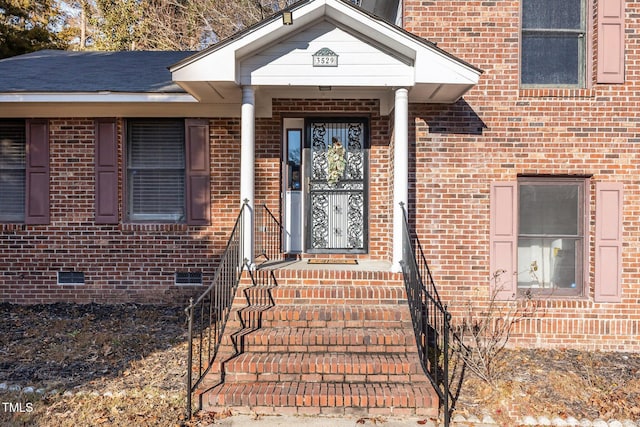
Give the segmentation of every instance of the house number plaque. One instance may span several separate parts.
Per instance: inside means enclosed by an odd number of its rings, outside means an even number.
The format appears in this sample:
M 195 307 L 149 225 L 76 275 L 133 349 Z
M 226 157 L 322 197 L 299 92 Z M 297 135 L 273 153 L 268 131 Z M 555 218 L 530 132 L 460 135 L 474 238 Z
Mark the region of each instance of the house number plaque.
M 313 67 L 338 67 L 338 55 L 329 48 L 322 48 L 316 52 L 313 56 Z

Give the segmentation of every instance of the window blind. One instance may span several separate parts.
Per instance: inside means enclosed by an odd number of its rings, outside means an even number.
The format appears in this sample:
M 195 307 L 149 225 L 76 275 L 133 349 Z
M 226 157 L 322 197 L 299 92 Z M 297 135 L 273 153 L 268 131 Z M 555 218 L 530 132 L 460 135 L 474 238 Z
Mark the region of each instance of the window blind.
M 185 151 L 184 122 L 180 120 L 136 120 L 129 122 L 128 161 L 129 213 L 130 219 L 137 220 L 160 220 L 183 221 L 185 216 Z
M 25 212 L 26 155 L 26 134 L 24 121 L 0 121 L 0 221 L 23 221 Z

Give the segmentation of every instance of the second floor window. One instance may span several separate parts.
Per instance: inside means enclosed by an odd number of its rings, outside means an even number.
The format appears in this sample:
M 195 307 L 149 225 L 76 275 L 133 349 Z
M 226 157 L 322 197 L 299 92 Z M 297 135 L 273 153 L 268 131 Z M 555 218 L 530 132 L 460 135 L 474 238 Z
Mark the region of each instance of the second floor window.
M 522 20 L 520 62 L 521 68 L 520 77 L 522 85 L 526 87 L 542 86 L 547 87 L 583 87 L 585 79 L 586 43 L 585 4 L 588 0 L 522 0 Z

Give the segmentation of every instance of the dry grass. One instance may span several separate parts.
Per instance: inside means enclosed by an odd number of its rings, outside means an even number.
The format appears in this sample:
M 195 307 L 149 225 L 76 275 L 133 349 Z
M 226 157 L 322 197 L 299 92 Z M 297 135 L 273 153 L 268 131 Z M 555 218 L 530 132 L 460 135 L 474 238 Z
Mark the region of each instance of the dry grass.
M 489 414 L 506 426 L 514 425 L 514 421 L 528 415 L 553 417 L 555 416 L 594 419 L 640 420 L 640 354 L 592 352 L 569 350 L 507 350 L 497 362 L 498 376 L 494 387 L 472 375 L 465 379 L 460 398 L 456 406 L 461 414 Z
M 0 391 L 0 401 L 29 412 L 8 411 L 0 405 L 0 425 L 7 426 L 172 426 L 184 424 L 186 353 L 184 314 L 181 307 L 172 308 L 128 305 L 108 306 L 87 305 L 19 306 L 0 304 L 0 383 L 43 388 L 46 394 Z M 493 387 L 471 375 L 466 375 L 456 408 L 458 412 L 467 415 L 490 415 L 506 427 L 516 425 L 515 421 L 524 415 L 571 416 L 578 418 L 630 419 L 640 421 L 640 354 L 565 351 L 505 350 L 496 362 L 496 381 Z M 203 414 L 189 425 L 209 425 L 213 414 Z

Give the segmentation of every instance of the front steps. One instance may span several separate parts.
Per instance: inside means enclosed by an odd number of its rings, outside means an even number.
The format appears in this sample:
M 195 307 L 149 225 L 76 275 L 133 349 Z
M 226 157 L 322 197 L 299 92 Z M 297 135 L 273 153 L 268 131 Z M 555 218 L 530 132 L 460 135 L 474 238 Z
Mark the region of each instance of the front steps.
M 324 266 L 320 269 L 279 269 L 258 271 L 259 285 L 255 286 L 245 279 L 240 285 L 219 353 L 206 380 L 201 398 L 204 410 L 232 409 L 233 413 L 363 415 L 407 415 L 438 416 L 438 398 L 421 367 L 401 275 L 383 271 L 331 270 L 332 266 Z

